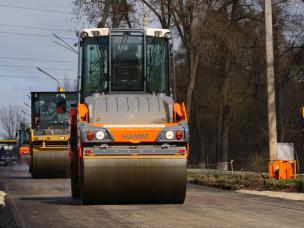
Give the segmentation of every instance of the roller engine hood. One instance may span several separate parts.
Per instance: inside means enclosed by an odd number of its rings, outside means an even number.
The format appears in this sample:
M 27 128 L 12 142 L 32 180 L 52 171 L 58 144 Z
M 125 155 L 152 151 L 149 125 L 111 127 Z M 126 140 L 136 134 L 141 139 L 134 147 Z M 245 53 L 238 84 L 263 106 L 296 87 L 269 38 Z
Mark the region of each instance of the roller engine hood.
M 172 98 L 163 94 L 159 94 L 155 95 L 151 94 L 103 94 L 93 94 L 90 96 L 85 98 L 85 103 L 88 105 L 90 122 L 105 124 L 124 124 L 128 125 L 149 124 L 163 124 L 168 123 L 173 121 L 173 108 L 174 102 Z

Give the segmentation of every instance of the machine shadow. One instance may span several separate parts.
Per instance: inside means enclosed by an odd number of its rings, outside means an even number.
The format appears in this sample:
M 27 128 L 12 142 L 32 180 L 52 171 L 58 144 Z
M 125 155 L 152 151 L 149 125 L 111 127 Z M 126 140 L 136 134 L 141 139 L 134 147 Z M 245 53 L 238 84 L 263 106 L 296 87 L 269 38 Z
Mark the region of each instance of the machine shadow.
M 26 201 L 40 201 L 40 203 L 52 204 L 59 205 L 79 206 L 81 205 L 81 204 L 79 200 L 76 200 L 71 197 L 64 196 L 62 197 L 22 197 L 19 199 Z
M 21 180 L 32 179 L 32 177 L 28 176 L 10 176 L 2 178 L 5 179 L 14 179 Z
M 183 203 L 179 202 L 164 202 L 152 201 L 128 202 L 82 202 L 79 200 L 71 198 L 73 197 L 68 197 L 62 196 L 64 197 L 21 197 L 20 200 L 29 201 L 40 201 L 40 203 L 50 204 L 59 205 L 77 206 L 104 205 L 152 205 L 161 205 L 170 204 L 170 205 L 174 204 L 179 205 Z

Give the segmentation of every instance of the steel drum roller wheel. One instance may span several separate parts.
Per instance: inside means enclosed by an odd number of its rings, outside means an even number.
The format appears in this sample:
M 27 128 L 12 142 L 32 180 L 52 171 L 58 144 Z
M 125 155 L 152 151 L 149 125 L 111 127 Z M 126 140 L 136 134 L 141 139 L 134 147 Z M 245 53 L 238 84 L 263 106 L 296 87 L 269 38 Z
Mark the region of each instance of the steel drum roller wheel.
M 97 158 L 85 158 L 83 162 L 81 182 L 81 201 L 84 203 L 94 203 L 98 202 L 105 203 L 183 203 L 185 198 L 186 188 L 186 158 L 152 158 L 139 158 L 141 159 L 127 158 L 120 159 L 114 158 L 103 159 Z
M 34 151 L 32 154 L 32 160 L 31 169 L 32 177 L 35 178 L 65 178 L 69 176 L 70 166 L 68 150 L 64 150 L 62 151 L 37 151 L 39 152 Z

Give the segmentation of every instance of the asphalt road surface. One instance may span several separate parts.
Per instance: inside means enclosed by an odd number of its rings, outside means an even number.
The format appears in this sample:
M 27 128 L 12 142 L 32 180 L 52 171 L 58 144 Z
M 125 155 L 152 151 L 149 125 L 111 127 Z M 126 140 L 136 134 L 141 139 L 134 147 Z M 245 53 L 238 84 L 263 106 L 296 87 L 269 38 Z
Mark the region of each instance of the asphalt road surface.
M 6 202 L 6 206 L 0 209 L 0 227 L 27 227 L 32 228 L 41 227 L 45 228 L 50 227 L 133 227 L 205 227 L 304 227 L 304 202 L 250 195 L 204 187 L 196 185 L 188 185 L 186 202 L 182 205 L 170 205 L 166 204 L 150 205 L 80 205 L 78 201 L 72 200 L 70 196 L 70 183 L 68 179 L 31 179 L 28 170 L 27 164 L 23 163 L 4 167 L 0 166 L 0 191 L 4 191 L 7 193 Z

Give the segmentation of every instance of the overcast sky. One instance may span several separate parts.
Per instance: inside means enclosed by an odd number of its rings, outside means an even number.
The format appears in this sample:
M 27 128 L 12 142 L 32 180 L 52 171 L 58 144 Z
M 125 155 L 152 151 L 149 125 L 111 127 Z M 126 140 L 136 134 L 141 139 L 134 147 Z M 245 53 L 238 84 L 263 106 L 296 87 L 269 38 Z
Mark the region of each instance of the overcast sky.
M 23 103 L 30 103 L 29 99 L 26 95 L 33 91 L 52 91 L 56 90 L 57 85 L 55 81 L 47 78 L 41 73 L 34 68 L 38 66 L 58 78 L 65 78 L 72 79 L 76 77 L 77 71 L 77 55 L 53 42 L 56 39 L 52 37 L 52 32 L 54 32 L 63 38 L 72 45 L 77 41 L 75 33 L 68 30 L 73 30 L 78 27 L 73 21 L 73 15 L 71 14 L 73 7 L 72 0 L 22 0 L 8 1 L 0 0 L 0 99 L 0 107 L 10 104 L 15 104 L 22 105 L 27 112 L 31 112 Z M 42 11 L 28 9 L 28 8 L 38 9 Z M 39 28 L 44 28 L 47 30 L 37 29 Z M 50 29 L 60 29 L 53 31 Z M 41 61 L 43 60 L 53 60 L 51 61 Z M 29 27 L 36 27 L 35 29 Z M 31 59 L 38 59 L 34 61 Z

